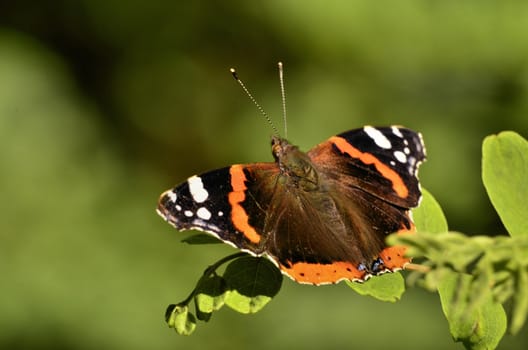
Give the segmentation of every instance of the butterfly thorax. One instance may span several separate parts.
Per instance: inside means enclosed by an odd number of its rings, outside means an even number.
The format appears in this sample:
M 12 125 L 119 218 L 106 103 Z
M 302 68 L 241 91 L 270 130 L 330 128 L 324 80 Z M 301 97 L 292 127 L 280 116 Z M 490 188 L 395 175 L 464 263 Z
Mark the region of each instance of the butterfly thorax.
M 319 187 L 318 174 L 307 154 L 301 151 L 298 147 L 291 144 L 285 139 L 273 136 L 272 141 L 272 152 L 276 162 L 277 162 L 282 176 L 278 179 L 287 186 L 289 185 L 304 191 L 316 191 Z

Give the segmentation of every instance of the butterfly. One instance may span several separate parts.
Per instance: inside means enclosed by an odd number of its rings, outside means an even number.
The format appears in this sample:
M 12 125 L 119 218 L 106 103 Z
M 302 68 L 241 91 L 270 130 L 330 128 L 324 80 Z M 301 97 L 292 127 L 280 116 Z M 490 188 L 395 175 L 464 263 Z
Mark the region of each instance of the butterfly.
M 402 269 L 411 260 L 404 256 L 406 248 L 398 246 L 386 247 L 385 240 L 387 235 L 396 232 L 403 233 L 415 231 L 410 210 L 419 204 L 421 197 L 420 185 L 417 175 L 419 166 L 425 159 L 425 147 L 420 133 L 398 126 L 379 127 L 366 126 L 333 136 L 305 152 L 278 135 L 272 138 L 271 145 L 274 161 L 232 165 L 193 176 L 160 196 L 157 213 L 178 230 L 199 230 L 209 233 L 226 243 L 255 256 L 266 256 L 286 275 L 297 282 L 316 285 L 334 283 L 344 280 L 363 281 L 371 276 Z

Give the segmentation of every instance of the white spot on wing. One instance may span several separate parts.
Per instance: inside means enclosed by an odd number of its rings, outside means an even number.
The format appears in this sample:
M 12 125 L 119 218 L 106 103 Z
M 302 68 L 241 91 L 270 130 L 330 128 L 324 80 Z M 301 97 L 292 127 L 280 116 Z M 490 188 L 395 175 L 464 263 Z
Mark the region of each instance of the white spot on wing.
M 195 176 L 190 177 L 188 180 L 189 190 L 192 196 L 194 201 L 198 203 L 201 203 L 207 200 L 209 193 L 205 189 L 201 178 L 195 175 Z
M 403 138 L 403 135 L 399 129 L 400 128 L 398 128 L 394 126 L 391 127 L 391 128 L 394 135 L 395 135 L 400 138 Z
M 410 149 L 407 147 L 404 148 L 404 153 L 407 155 L 411 154 L 410 153 Z
M 198 217 L 204 220 L 208 220 L 210 219 L 212 215 L 211 212 L 204 207 L 200 207 L 197 211 L 196 213 Z
M 217 215 L 218 213 L 218 217 L 219 215 L 220 217 L 224 215 L 225 214 L 221 211 L 218 211 Z
M 185 210 L 187 211 L 184 211 L 184 215 L 188 217 L 192 217 L 193 216 L 193 212 L 189 210 Z
M 182 209 L 183 208 L 179 205 L 176 205 L 175 207 L 177 211 L 181 211 Z
M 406 163 L 407 161 L 407 157 L 404 152 L 398 151 L 396 151 L 393 153 L 395 158 L 401 163 Z
M 409 157 L 408 162 L 408 170 L 411 175 L 416 176 L 417 176 L 418 170 L 417 162 L 416 158 L 412 157 Z
M 363 128 L 365 132 L 376 144 L 378 146 L 384 149 L 391 149 L 392 145 L 388 138 L 376 128 L 370 126 L 366 126 Z
M 169 196 L 169 201 L 175 203 L 177 199 L 177 197 L 176 193 L 172 191 L 168 191 L 167 194 L 168 198 Z

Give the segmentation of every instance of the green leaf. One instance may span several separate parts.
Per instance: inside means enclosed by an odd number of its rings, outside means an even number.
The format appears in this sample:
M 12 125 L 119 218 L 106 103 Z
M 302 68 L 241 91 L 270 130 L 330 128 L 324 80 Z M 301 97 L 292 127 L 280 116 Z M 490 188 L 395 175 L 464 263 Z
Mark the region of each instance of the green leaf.
M 446 232 L 448 229 L 448 225 L 444 214 L 440 206 L 430 192 L 422 188 L 422 199 L 420 205 L 412 211 L 415 224 L 418 232 L 424 232 L 437 233 Z
M 463 343 L 467 349 L 491 349 L 496 348 L 499 342 L 505 333 L 507 324 L 506 314 L 501 304 L 494 302 L 491 293 L 487 293 L 486 299 L 475 308 L 471 306 L 471 284 L 472 276 L 453 272 L 446 275 L 439 286 L 439 292 L 443 310 L 449 323 L 450 331 L 454 339 Z
M 197 308 L 200 312 L 206 313 L 210 313 L 214 311 L 218 310 L 224 305 L 227 289 L 227 284 L 224 278 L 217 275 L 212 275 L 200 281 L 200 284 L 197 288 L 195 296 L 195 301 Z
M 471 279 L 472 276 L 453 272 L 451 273 L 445 273 L 442 281 L 440 281 L 438 288 L 443 311 L 449 323 L 450 331 L 453 337 L 457 341 L 462 341 L 469 338 L 472 334 L 473 330 L 478 318 L 477 311 L 468 312 L 466 298 L 467 300 Z
M 226 305 L 241 313 L 253 313 L 257 312 L 261 309 L 279 292 L 282 282 L 282 275 L 277 267 L 266 258 L 246 256 L 233 261 L 227 266 L 223 276 L 227 283 L 229 290 L 225 298 Z
M 200 234 L 195 234 L 185 238 L 181 240 L 181 242 L 193 245 L 208 244 L 212 244 L 223 243 L 219 239 L 209 234 L 203 233 L 198 233 Z
M 401 274 L 397 272 L 395 273 L 388 273 L 378 276 L 371 277 L 370 279 L 362 283 L 347 281 L 348 286 L 360 294 L 370 296 L 382 301 L 395 302 L 401 298 L 401 296 L 405 290 L 405 283 Z
M 470 338 L 471 349 L 495 349 L 506 332 L 507 326 L 507 318 L 506 313 L 502 305 L 492 300 L 491 295 L 488 300 L 484 302 L 478 310 L 478 319 L 474 336 Z
M 194 315 L 190 313 L 187 305 L 176 305 L 172 304 L 167 308 L 166 315 L 166 322 L 170 328 L 174 328 L 177 333 L 181 335 L 188 335 L 192 334 L 196 327 L 196 319 Z
M 525 323 L 528 311 L 528 274 L 527 267 L 518 269 L 515 284 L 515 293 L 513 297 L 512 314 L 511 319 L 510 332 L 515 335 L 522 327 Z
M 507 230 L 511 236 L 522 235 L 528 235 L 528 221 L 527 217 L 528 209 L 528 141 L 515 132 L 507 131 L 484 138 L 482 149 L 483 156 L 482 163 L 482 174 L 483 182 L 492 203 Z
M 196 302 L 196 298 L 194 298 L 195 303 L 196 317 L 198 320 L 202 321 L 207 322 L 211 319 L 212 315 L 212 312 L 205 312 L 199 309 L 198 303 Z

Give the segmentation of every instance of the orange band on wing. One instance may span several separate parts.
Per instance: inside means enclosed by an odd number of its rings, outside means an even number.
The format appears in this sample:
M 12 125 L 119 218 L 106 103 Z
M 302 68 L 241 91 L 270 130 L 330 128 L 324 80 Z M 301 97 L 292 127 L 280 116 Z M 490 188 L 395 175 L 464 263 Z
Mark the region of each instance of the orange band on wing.
M 372 164 L 381 175 L 392 182 L 392 187 L 396 194 L 402 198 L 406 198 L 408 196 L 409 192 L 402 179 L 398 174 L 388 166 L 381 162 L 371 154 L 362 152 L 354 147 L 343 138 L 336 136 L 334 136 L 329 139 L 341 152 L 346 153 L 352 157 L 357 159 L 366 164 Z
M 342 280 L 362 280 L 365 275 L 365 271 L 359 271 L 351 262 L 337 262 L 330 264 L 306 263 L 302 262 L 292 263 L 291 267 L 287 267 L 283 265 L 280 266 L 281 270 L 294 280 L 300 283 L 319 285 L 324 284 L 336 283 Z
M 244 173 L 242 165 L 233 165 L 230 169 L 232 191 L 228 194 L 228 200 L 231 207 L 231 219 L 234 226 L 237 230 L 241 231 L 246 238 L 251 242 L 256 244 L 260 242 L 261 237 L 249 223 L 249 218 L 244 208 L 240 204 L 246 199 L 245 190 L 247 190 L 245 183 L 247 179 Z
M 280 263 L 280 269 L 296 282 L 317 285 L 323 284 L 336 283 L 342 280 L 363 281 L 369 276 L 366 270 L 361 271 L 351 262 L 339 261 L 328 264 L 298 262 L 292 263 L 288 267 Z M 391 271 L 396 271 L 404 268 L 413 259 L 405 256 L 407 248 L 403 246 L 392 246 L 384 249 L 380 252 L 379 257 L 383 263 L 380 273 Z M 415 230 L 413 225 L 411 228 L 398 231 L 398 234 L 412 234 Z

